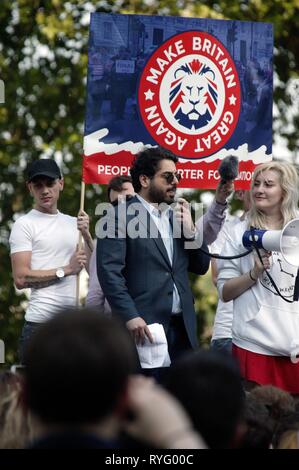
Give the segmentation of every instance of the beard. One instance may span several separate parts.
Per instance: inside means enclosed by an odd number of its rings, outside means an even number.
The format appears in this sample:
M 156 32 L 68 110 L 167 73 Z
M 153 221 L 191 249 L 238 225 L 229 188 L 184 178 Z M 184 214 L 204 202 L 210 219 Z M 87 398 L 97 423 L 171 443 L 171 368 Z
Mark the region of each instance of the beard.
M 149 199 L 152 202 L 158 204 L 165 203 L 169 205 L 173 203 L 174 201 L 175 196 L 176 192 L 176 185 L 171 188 L 167 190 L 159 188 L 154 185 L 154 183 L 151 183 L 148 193 Z

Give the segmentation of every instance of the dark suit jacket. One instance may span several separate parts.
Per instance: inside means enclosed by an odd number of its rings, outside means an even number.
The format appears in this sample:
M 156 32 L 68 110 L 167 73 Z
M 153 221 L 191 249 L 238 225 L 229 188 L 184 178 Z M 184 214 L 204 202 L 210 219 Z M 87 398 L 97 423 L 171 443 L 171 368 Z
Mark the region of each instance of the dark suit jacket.
M 186 249 L 184 238 L 175 238 L 177 231 L 176 221 L 172 222 L 174 235 L 173 242 L 173 261 L 171 265 L 162 239 L 151 216 L 138 199 L 134 197 L 110 210 L 106 216 L 100 220 L 100 226 L 97 226 L 97 270 L 100 284 L 113 312 L 120 316 L 126 322 L 138 316 L 142 317 L 147 324 L 156 323 L 162 323 L 167 334 L 170 317 L 172 311 L 173 289 L 175 283 L 179 293 L 181 301 L 185 326 L 192 347 L 197 347 L 196 322 L 194 307 L 194 301 L 189 282 L 188 271 L 198 274 L 205 274 L 209 267 L 210 257 L 197 249 Z M 136 234 L 132 233 L 138 227 L 140 236 L 136 238 Z M 207 246 L 203 243 L 202 247 L 208 252 Z M 150 237 L 150 233 L 154 233 L 155 237 Z

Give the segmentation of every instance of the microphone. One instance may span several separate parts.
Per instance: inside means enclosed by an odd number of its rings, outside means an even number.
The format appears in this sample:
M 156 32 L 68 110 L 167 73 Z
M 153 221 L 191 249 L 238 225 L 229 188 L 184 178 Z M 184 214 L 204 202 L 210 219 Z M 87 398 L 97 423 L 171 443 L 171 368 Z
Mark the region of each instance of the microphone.
M 218 171 L 221 177 L 221 183 L 224 184 L 237 178 L 239 170 L 238 165 L 238 158 L 235 156 L 228 156 L 223 159 L 218 168 Z

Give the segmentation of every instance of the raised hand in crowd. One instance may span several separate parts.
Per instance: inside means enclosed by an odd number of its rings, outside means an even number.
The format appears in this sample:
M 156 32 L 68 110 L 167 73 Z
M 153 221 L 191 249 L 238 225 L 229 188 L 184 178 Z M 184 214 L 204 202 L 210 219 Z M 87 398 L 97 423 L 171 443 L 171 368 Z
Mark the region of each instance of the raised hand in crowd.
M 129 401 L 129 406 L 132 413 L 132 419 L 124 424 L 125 430 L 135 438 L 143 440 L 156 448 L 167 449 L 202 449 L 206 447 L 200 435 L 194 430 L 191 422 L 186 412 L 177 400 L 169 393 L 151 379 L 140 376 L 131 376 L 128 389 Z

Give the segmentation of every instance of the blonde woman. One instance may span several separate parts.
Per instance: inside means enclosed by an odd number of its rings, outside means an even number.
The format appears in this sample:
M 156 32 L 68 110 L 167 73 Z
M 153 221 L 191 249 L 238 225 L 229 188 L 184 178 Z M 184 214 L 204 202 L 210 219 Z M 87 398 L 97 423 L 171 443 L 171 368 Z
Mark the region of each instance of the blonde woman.
M 277 294 L 265 272 L 265 268 L 268 270 L 283 296 L 292 301 L 297 268 L 287 263 L 279 252 L 266 252 L 262 250 L 263 265 L 254 253 L 239 259 L 218 261 L 219 272 L 217 285 L 220 295 L 225 302 L 233 300 L 233 325 L 232 329 L 233 353 L 239 361 L 242 375 L 246 381 L 248 387 L 258 384 L 270 384 L 299 395 L 299 364 L 295 355 L 299 345 L 299 302 L 288 303 Z M 251 190 L 251 208 L 245 221 L 236 224 L 233 228 L 223 250 L 225 256 L 238 254 L 244 251 L 242 236 L 250 226 L 261 229 L 280 230 L 292 219 L 298 216 L 299 179 L 295 167 L 289 163 L 276 161 L 259 165 L 253 174 Z

